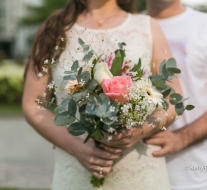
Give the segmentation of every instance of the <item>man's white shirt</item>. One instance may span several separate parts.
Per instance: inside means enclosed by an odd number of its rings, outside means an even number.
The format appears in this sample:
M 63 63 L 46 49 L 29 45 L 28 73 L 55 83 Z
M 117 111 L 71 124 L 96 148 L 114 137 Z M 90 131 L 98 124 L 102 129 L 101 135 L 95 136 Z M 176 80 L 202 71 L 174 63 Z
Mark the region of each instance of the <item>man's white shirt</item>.
M 158 20 L 159 23 L 167 39 L 173 56 L 177 62 L 178 68 L 180 68 L 182 73 L 178 76 L 182 89 L 184 98 L 191 98 L 185 103 L 194 105 L 195 109 L 191 111 L 185 111 L 184 115 L 183 115 L 168 128 L 173 131 L 182 128 L 196 120 L 207 111 L 207 14 L 196 11 L 190 8 L 186 8 L 185 12 L 181 13 L 180 15 L 165 19 Z M 166 155 L 169 176 L 172 190 L 207 190 L 207 140 L 189 147 L 173 155 Z

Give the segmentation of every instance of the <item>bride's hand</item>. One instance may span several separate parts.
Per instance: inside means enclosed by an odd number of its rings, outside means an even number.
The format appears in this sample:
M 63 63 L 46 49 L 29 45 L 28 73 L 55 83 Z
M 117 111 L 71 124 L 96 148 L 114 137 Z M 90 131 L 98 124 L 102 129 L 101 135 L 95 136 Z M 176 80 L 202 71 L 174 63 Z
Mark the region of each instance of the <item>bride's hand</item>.
M 122 131 L 115 135 L 115 134 L 112 135 L 106 132 L 103 132 L 104 136 L 104 139 L 101 141 L 99 141 L 103 144 L 100 147 L 109 152 L 110 152 L 111 148 L 117 148 L 123 151 L 123 150 L 128 149 L 132 147 L 143 138 L 142 135 L 141 130 L 143 129 L 139 128 L 133 127 L 130 129 L 126 129 Z M 110 136 L 112 136 L 112 139 L 110 140 L 108 140 L 109 135 Z
M 96 178 L 101 179 L 105 177 L 110 173 L 112 172 L 112 170 L 113 160 L 118 159 L 121 155 L 121 150 L 114 149 L 110 148 L 110 152 L 106 151 L 96 147 L 94 142 L 95 141 L 91 139 L 85 144 L 81 141 L 76 148 L 73 155 L 75 156 L 82 165 L 84 167 L 96 177 Z M 102 174 L 100 174 L 100 172 L 102 169 Z

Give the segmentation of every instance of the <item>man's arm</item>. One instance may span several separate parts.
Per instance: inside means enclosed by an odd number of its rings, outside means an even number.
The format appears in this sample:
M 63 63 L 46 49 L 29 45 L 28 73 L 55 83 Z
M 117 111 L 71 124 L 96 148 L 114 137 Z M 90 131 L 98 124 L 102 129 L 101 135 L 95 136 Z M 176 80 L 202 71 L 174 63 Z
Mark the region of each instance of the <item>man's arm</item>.
M 200 117 L 200 118 L 183 128 L 174 132 L 172 132 L 168 130 L 161 132 L 158 133 L 154 135 L 149 138 L 145 139 L 145 143 L 153 145 L 158 145 L 162 147 L 160 150 L 153 152 L 153 156 L 162 156 L 166 154 L 173 154 L 189 146 L 200 142 L 206 138 L 207 138 L 207 112 Z

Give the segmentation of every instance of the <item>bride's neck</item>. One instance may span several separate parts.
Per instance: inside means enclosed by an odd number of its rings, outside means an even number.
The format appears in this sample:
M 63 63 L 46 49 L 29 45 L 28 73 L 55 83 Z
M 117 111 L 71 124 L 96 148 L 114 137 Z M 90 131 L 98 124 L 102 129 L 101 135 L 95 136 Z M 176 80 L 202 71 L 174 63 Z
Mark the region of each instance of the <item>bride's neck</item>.
M 122 10 L 118 5 L 116 1 L 117 0 L 88 0 L 87 3 L 87 11 L 86 9 L 87 13 L 88 13 L 92 15 L 97 18 L 102 18 L 106 15 L 110 15 L 115 13 L 116 12 L 122 11 Z

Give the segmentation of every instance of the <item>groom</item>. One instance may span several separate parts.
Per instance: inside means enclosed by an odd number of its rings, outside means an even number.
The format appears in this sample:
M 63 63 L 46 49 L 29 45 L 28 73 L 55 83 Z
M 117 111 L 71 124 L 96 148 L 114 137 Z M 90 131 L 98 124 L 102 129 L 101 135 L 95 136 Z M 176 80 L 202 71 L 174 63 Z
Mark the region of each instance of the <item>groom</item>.
M 170 181 L 172 190 L 207 190 L 207 14 L 196 11 L 190 8 L 186 8 L 182 6 L 180 0 L 147 0 L 147 14 L 157 19 L 169 43 L 173 57 L 177 60 L 177 63 L 182 72 L 178 77 L 183 91 L 183 95 L 185 98 L 190 97 L 189 103 L 194 105 L 195 109 L 189 112 L 187 111 L 164 132 L 160 132 L 145 141 L 148 144 L 157 145 L 161 145 L 162 149 L 153 153 L 154 156 L 166 155 Z

